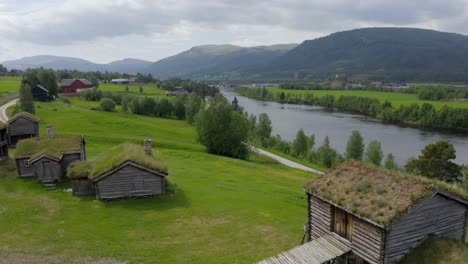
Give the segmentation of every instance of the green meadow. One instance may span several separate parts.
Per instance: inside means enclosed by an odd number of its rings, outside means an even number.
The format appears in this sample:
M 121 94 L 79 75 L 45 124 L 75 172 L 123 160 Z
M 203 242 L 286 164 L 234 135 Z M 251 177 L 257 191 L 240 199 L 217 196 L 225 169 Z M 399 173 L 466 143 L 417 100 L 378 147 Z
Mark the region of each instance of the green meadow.
M 336 97 L 343 96 L 357 96 L 378 99 L 382 102 L 386 100 L 390 101 L 394 107 L 398 107 L 401 105 L 409 105 L 414 103 L 421 104 L 425 103 L 429 103 L 433 105 L 438 109 L 442 108 L 445 105 L 456 108 L 468 108 L 468 102 L 446 101 L 432 101 L 422 100 L 418 99 L 417 94 L 412 94 L 393 92 L 368 91 L 358 90 L 289 90 L 277 88 L 269 88 L 269 91 L 273 93 L 278 93 L 283 92 L 286 94 L 300 94 L 311 93 L 315 96 L 321 97 L 327 95 L 332 95 Z
M 2 104 L 3 100 L 1 99 L 12 96 L 18 93 L 21 77 L 7 77 L 3 76 L 1 77 L 0 78 L 0 105 Z
M 0 256 L 13 263 L 15 258 L 65 262 L 100 261 L 142 263 L 250 263 L 294 247 L 300 242 L 303 232 L 302 227 L 306 220 L 306 200 L 301 186 L 315 175 L 285 167 L 265 157 L 253 155 L 246 161 L 207 154 L 204 147 L 197 143 L 195 130 L 184 121 L 138 116 L 117 111 L 112 113 L 89 110 L 97 106 L 97 102 L 85 102 L 80 99 L 72 99 L 70 105 L 58 100 L 51 103 L 36 103 L 37 114 L 40 118 L 40 133 L 45 134 L 45 124 L 53 124 L 56 135 L 84 135 L 89 161 L 110 147 L 125 142 L 142 143 L 145 138 L 153 138 L 153 144 L 169 167 L 169 191 L 166 195 L 149 199 L 124 200 L 105 202 L 97 201 L 91 197 L 83 198 L 73 197 L 69 191 L 69 183 L 65 182 L 56 190 L 49 190 L 30 180 L 17 178 L 14 164 L 11 160 L 0 162 Z

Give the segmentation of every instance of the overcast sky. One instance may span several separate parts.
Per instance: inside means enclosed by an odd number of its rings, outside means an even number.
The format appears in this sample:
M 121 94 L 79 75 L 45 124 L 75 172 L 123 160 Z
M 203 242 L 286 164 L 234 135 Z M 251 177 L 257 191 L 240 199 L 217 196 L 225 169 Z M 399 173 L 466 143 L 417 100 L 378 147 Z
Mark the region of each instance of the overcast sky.
M 138 58 L 153 61 L 178 53 L 195 45 L 229 43 L 244 46 L 267 45 L 282 43 L 299 43 L 306 39 L 311 39 L 339 31 L 363 27 L 395 26 L 404 27 L 419 27 L 468 34 L 468 0 L 304 0 L 274 0 L 270 1 L 256 0 L 132 0 L 0 0 L 0 61 L 28 56 L 45 54 L 78 57 L 102 63 L 125 58 Z

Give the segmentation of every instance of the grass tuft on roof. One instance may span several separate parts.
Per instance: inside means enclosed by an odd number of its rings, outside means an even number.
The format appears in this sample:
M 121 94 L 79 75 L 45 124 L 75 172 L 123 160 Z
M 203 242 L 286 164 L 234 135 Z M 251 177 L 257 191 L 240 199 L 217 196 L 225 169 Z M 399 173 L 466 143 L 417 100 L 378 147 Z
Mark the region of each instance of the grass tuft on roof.
M 351 161 L 340 165 L 323 175 L 317 177 L 304 186 L 304 190 L 309 193 L 332 203 L 359 216 L 385 226 L 389 224 L 395 219 L 407 212 L 411 206 L 421 199 L 427 196 L 437 189 L 443 189 L 460 196 L 466 199 L 467 195 L 462 190 L 453 185 L 419 176 L 408 175 L 387 170 L 369 165 L 365 165 L 359 162 Z
M 68 173 L 68 177 L 73 178 L 78 178 L 87 175 L 90 180 L 96 178 L 102 174 L 119 166 L 126 161 L 131 161 L 147 168 L 161 172 L 167 173 L 167 166 L 160 158 L 158 152 L 153 149 L 152 155 L 145 155 L 144 147 L 136 144 L 129 143 L 125 143 L 112 148 L 101 154 L 92 162 L 84 162 L 87 164 L 79 163 L 73 163 L 73 167 L 69 168 Z
M 76 161 L 72 163 L 71 163 L 67 169 L 67 176 L 72 179 L 83 178 L 87 178 L 90 174 L 93 167 L 93 162 L 87 161 Z
M 16 114 L 8 120 L 8 123 L 10 123 L 16 119 L 20 117 L 25 117 L 35 122 L 39 122 L 40 121 L 39 117 L 36 116 L 28 112 L 21 112 Z
M 50 138 L 48 137 L 39 137 L 20 140 L 17 145 L 16 148 L 15 156 L 19 157 L 24 156 L 28 156 L 37 154 L 42 153 L 45 151 L 64 153 L 69 152 L 77 152 L 81 150 L 82 146 L 83 138 L 80 136 L 55 136 Z

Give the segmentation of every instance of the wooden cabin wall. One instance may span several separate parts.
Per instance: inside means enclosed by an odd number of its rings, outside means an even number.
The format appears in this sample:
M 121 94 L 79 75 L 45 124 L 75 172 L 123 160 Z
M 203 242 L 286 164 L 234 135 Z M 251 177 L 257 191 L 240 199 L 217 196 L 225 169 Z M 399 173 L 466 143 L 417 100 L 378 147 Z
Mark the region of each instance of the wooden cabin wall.
M 353 221 L 351 244 L 352 251 L 357 255 L 368 262 L 372 264 L 377 263 L 383 263 L 384 245 L 384 230 L 365 221 L 353 216 Z
M 82 157 L 81 153 L 71 153 L 69 154 L 63 154 L 62 158 L 60 162 L 64 174 L 66 174 L 68 166 L 73 162 L 83 160 Z
M 331 233 L 332 214 L 332 206 L 313 196 L 309 196 L 309 225 L 310 225 L 309 229 L 311 239 L 316 239 L 324 235 Z
M 38 136 L 38 124 L 33 122 L 32 121 L 22 117 L 20 117 L 9 124 L 8 128 L 8 132 L 10 136 L 23 135 L 33 135 Z
M 18 171 L 18 175 L 21 177 L 32 177 L 34 174 L 33 167 L 31 166 L 26 166 L 25 163 L 26 162 L 29 160 L 29 157 L 25 157 L 27 158 L 18 158 L 15 160 L 17 169 Z
M 62 179 L 62 169 L 59 163 L 55 161 L 51 161 L 50 159 L 46 158 L 42 158 L 38 160 L 32 165 L 34 172 L 34 178 L 38 181 L 44 183 L 48 183 L 52 182 L 59 181 Z
M 466 218 L 467 211 L 466 206 L 454 200 L 448 198 L 440 194 L 434 196 L 426 199 L 421 202 L 416 209 L 395 222 L 390 227 L 387 235 L 386 246 L 385 263 L 395 263 L 407 254 L 412 249 L 418 245 L 426 238 L 430 235 L 440 236 L 458 240 L 464 239 Z
M 99 199 L 108 199 L 124 197 L 131 197 L 151 195 L 164 193 L 165 189 L 164 181 L 164 177 L 158 176 L 130 165 L 128 165 L 96 183 L 96 197 Z
M 94 183 L 89 180 L 90 179 L 84 178 L 82 179 L 72 179 L 71 183 L 72 185 L 72 194 L 76 196 L 94 195 L 95 194 Z

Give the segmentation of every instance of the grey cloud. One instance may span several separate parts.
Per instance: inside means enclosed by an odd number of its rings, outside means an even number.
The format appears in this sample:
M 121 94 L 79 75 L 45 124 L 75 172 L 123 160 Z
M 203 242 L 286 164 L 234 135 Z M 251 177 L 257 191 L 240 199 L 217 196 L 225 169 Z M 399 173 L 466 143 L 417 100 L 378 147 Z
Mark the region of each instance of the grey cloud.
M 165 0 L 161 1 L 133 0 L 100 1 L 90 0 L 72 0 L 61 3 L 53 2 L 53 5 L 47 5 L 41 9 L 18 14 L 0 15 L 0 35 L 7 34 L 17 39 L 44 45 L 64 45 L 79 41 L 86 41 L 104 37 L 116 37 L 128 35 L 145 35 L 155 33 L 163 34 L 169 32 L 181 22 L 186 22 L 207 28 L 222 29 L 234 25 L 279 27 L 303 31 L 328 33 L 339 30 L 353 28 L 363 25 L 378 25 L 382 24 L 402 26 L 423 24 L 427 21 L 438 21 L 437 26 L 442 30 L 449 30 L 448 26 L 465 30 L 460 26 L 467 23 L 465 15 L 468 3 L 462 0 L 441 1 L 435 0 L 420 1 L 398 0 L 391 1 L 375 0 L 335 0 L 323 1 L 299 0 L 283 1 L 279 0 L 267 1 L 226 0 L 188 1 Z

